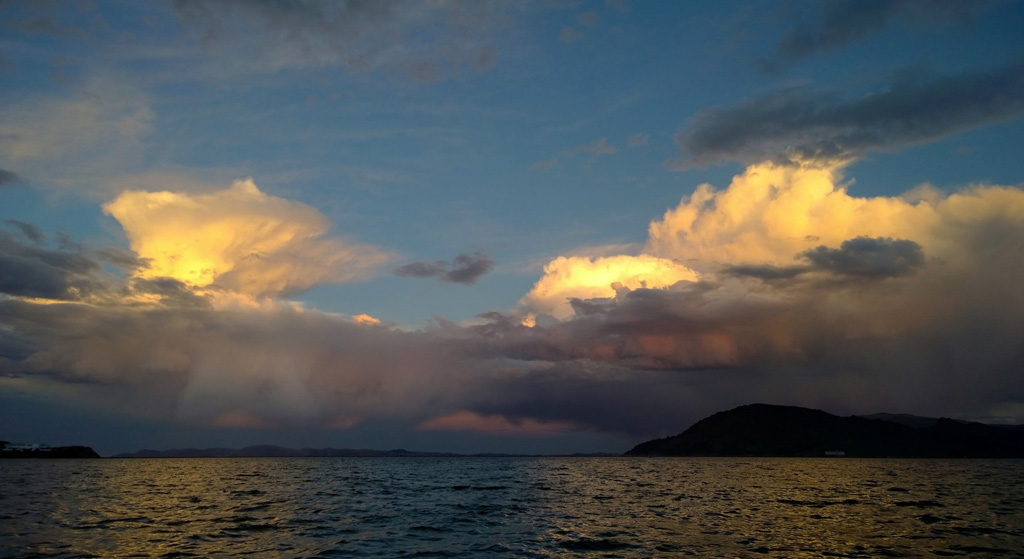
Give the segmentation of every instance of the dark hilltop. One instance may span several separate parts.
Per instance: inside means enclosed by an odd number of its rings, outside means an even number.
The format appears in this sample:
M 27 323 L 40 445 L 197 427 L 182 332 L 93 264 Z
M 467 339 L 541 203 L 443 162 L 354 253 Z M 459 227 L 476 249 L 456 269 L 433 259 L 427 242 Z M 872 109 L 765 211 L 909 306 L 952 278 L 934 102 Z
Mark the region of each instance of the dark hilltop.
M 101 458 L 92 448 L 85 446 L 63 446 L 51 447 L 47 445 L 33 444 L 17 444 L 6 441 L 0 441 L 0 459 L 19 458 L 42 458 L 53 459 L 76 458 Z
M 701 420 L 682 433 L 669 437 L 643 442 L 627 452 L 626 456 L 734 456 L 807 457 L 820 456 L 926 458 L 1024 458 L 1024 425 L 993 425 L 942 418 L 929 418 L 896 414 L 841 417 L 819 410 L 798 407 L 761 404 L 752 404 L 717 413 Z

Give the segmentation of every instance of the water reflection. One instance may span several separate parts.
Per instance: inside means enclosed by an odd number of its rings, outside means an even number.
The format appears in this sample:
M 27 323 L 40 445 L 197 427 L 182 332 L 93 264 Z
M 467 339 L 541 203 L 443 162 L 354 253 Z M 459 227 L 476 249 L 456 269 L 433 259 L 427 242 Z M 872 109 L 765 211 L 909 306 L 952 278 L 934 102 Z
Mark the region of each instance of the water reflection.
M 1024 485 L 1024 463 L 1017 461 L 919 461 L 779 459 L 284 459 L 189 459 L 70 461 L 8 461 L 0 472 L 0 557 L 142 556 L 371 557 L 404 555 L 459 557 L 642 557 L 663 556 L 740 557 L 1011 556 L 1024 554 L 1024 497 L 1016 490 Z

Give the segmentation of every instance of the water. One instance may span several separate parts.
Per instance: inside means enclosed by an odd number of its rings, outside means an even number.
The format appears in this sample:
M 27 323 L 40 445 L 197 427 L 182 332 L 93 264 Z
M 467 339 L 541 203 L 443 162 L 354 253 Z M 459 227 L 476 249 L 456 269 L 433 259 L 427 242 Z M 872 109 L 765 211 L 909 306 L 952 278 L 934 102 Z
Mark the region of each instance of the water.
M 662 458 L 414 458 L 251 458 L 247 459 L 7 460 L 0 462 L 0 558 L 55 557 L 649 557 L 1024 557 L 1024 461 L 969 460 L 955 461 L 925 460 Z

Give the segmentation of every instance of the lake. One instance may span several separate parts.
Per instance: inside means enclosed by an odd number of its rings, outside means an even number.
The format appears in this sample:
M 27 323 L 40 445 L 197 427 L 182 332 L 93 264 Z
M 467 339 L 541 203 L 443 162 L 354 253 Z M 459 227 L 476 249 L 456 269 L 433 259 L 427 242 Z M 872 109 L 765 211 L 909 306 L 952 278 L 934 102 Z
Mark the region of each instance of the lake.
M 933 460 L 674 458 L 213 458 L 199 459 L 8 460 L 0 462 L 0 558 L 131 557 L 648 557 L 1024 557 L 1024 460 Z

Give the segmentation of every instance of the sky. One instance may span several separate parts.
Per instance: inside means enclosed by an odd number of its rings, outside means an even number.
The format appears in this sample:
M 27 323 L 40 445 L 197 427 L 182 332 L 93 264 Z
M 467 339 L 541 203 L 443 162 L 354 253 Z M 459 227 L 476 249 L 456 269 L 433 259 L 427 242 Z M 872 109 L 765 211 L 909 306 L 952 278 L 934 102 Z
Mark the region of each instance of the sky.
M 813 407 L 841 415 L 887 412 L 1004 423 L 1024 421 L 1024 1 L 921 0 L 688 2 L 475 0 L 279 1 L 266 0 L 36 1 L 0 1 L 0 439 L 91 446 L 104 455 L 141 449 L 251 445 L 526 453 L 622 452 L 647 439 L 675 434 L 711 413 L 754 402 Z

